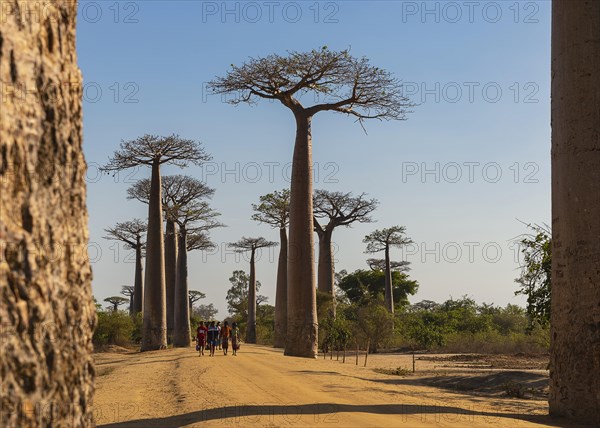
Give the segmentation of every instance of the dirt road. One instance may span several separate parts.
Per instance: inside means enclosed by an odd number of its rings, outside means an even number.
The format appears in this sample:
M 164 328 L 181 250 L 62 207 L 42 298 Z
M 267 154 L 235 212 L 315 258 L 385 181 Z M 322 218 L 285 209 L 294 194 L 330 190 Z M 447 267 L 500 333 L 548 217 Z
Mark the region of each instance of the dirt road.
M 483 394 L 452 391 L 443 383 L 432 385 L 431 380 L 448 379 L 457 373 L 450 369 L 437 366 L 431 361 L 418 361 L 416 375 L 398 376 L 374 372 L 373 367 L 411 367 L 410 355 L 369 355 L 368 367 L 363 367 L 364 356 L 357 367 L 353 354 L 343 364 L 334 358 L 311 360 L 283 356 L 281 350 L 244 344 L 238 356 L 225 356 L 218 352 L 215 357 L 198 357 L 192 348 L 142 353 L 96 353 L 97 382 L 94 406 L 97 425 L 101 427 L 244 427 L 250 426 L 265 427 L 404 427 L 437 426 L 441 427 L 484 426 L 505 427 L 566 426 L 564 421 L 550 419 L 547 415 L 547 404 L 544 398 L 517 399 L 490 392 Z M 503 372 L 484 371 L 474 378 L 479 383 Z M 459 372 L 462 378 L 474 375 L 469 372 Z M 544 373 L 530 376 L 543 380 Z

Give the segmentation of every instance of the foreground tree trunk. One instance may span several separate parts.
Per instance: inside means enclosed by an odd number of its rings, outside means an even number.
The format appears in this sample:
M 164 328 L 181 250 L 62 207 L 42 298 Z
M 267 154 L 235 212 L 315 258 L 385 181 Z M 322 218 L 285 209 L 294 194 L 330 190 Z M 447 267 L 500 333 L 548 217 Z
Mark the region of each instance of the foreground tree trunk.
M 187 232 L 185 228 L 181 227 L 179 231 L 178 238 L 177 262 L 176 279 L 174 297 L 174 318 L 173 345 L 176 347 L 189 347 L 191 342 L 190 323 L 190 317 L 188 283 L 187 241 Z
M 313 225 L 313 209 L 311 117 L 301 112 L 295 112 L 297 128 L 293 159 L 291 187 L 289 244 L 288 257 L 288 317 L 285 355 L 302 357 L 315 358 L 317 354 L 318 336 L 318 325 L 316 305 Z
M 162 229 L 162 191 L 160 171 L 160 163 L 155 161 L 152 166 L 151 191 L 149 204 L 148 227 L 146 250 L 146 265 L 143 320 L 142 342 L 141 351 L 165 349 L 167 345 L 166 330 L 166 299 L 164 253 L 164 241 Z
M 390 313 L 394 313 L 393 291 L 392 286 L 392 276 L 390 264 L 389 245 L 385 249 L 385 305 Z
M 167 333 L 167 337 L 172 339 L 174 324 L 174 303 L 177 261 L 177 238 L 175 222 L 167 218 L 165 232 L 165 276 L 166 298 Z
M 250 272 L 249 282 L 248 301 L 248 321 L 246 335 L 246 342 L 252 344 L 256 343 L 256 283 L 255 260 L 255 249 L 251 249 Z
M 287 231 L 285 227 L 280 228 L 280 248 L 278 264 L 276 289 L 275 314 L 274 347 L 285 347 L 285 342 L 287 334 L 287 262 L 288 252 Z
M 77 3 L 63 1 L 47 2 L 43 14 L 26 13 L 20 1 L 2 1 L 2 22 L 0 26 L 0 79 L 5 97 L 0 104 L 0 322 L 2 329 L 0 348 L 0 427 L 93 427 L 92 401 L 94 370 L 92 355 L 92 331 L 95 325 L 95 310 L 91 294 L 91 273 L 87 251 L 88 240 L 85 173 L 82 145 L 81 77 L 77 64 L 75 38 Z M 14 96 L 8 96 L 4 91 L 14 91 Z
M 144 292 L 143 287 L 143 277 L 142 254 L 142 246 L 139 238 L 138 237 L 137 244 L 135 249 L 136 253 L 136 258 L 135 277 L 134 284 L 133 307 L 133 314 L 134 316 L 143 311 Z
M 318 232 L 319 244 L 318 273 L 318 290 L 327 294 L 332 297 L 331 304 L 331 312 L 335 317 L 335 306 L 334 279 L 334 266 L 332 250 L 332 230 L 325 229 Z
M 600 426 L 600 290 L 600 1 L 553 0 L 552 41 L 552 272 L 550 388 L 549 405 L 551 414 L 565 416 L 595 426 Z

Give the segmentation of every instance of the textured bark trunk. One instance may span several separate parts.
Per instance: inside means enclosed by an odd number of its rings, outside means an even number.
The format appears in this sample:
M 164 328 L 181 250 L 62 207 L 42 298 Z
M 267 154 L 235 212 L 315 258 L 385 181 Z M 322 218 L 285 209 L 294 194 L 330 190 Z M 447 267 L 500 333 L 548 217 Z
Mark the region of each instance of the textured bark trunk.
M 280 228 L 280 250 L 278 264 L 276 290 L 275 313 L 274 347 L 285 347 L 285 341 L 287 333 L 287 254 L 288 250 L 287 233 L 286 228 Z
M 188 276 L 187 251 L 187 230 L 182 226 L 179 231 L 178 238 L 177 264 L 175 290 L 174 297 L 174 320 L 173 343 L 174 347 L 189 347 L 191 342 L 190 326 L 189 307 Z
M 246 343 L 256 343 L 256 286 L 255 263 L 255 249 L 252 249 L 251 253 L 249 286 L 248 295 L 248 320 L 246 334 Z
M 600 426 L 600 320 L 600 1 L 554 0 L 552 16 L 552 274 L 550 391 L 549 402 L 550 413 L 571 418 L 593 426 Z
M 317 356 L 318 332 L 318 326 L 316 306 L 315 271 L 314 263 L 313 212 L 312 195 L 313 191 L 312 180 L 312 161 L 311 118 L 300 113 L 296 113 L 296 120 L 297 128 L 293 159 L 291 189 L 288 258 L 288 317 L 285 355 L 313 358 Z
M 166 300 L 164 258 L 164 241 L 162 227 L 162 195 L 160 169 L 160 164 L 156 162 L 152 166 L 151 188 L 149 204 L 148 227 L 146 250 L 146 269 L 144 285 L 145 289 L 144 296 L 143 326 L 141 351 L 165 349 L 167 345 L 166 330 Z
M 143 285 L 143 277 L 142 254 L 142 248 L 141 243 L 139 237 L 137 241 L 136 252 L 136 267 L 134 285 L 133 306 L 133 310 L 134 316 L 143 311 L 143 298 L 144 294 Z
M 385 305 L 389 312 L 394 313 L 393 291 L 392 286 L 392 278 L 390 266 L 389 246 L 386 246 L 385 253 Z
M 326 293 L 331 296 L 331 312 L 335 317 L 335 304 L 334 281 L 334 266 L 332 250 L 332 235 L 333 229 L 329 229 L 325 228 L 322 232 L 318 232 L 319 242 L 318 275 L 318 287 L 319 291 Z
M 166 220 L 165 237 L 165 269 L 166 305 L 167 327 L 167 337 L 168 341 L 172 339 L 174 324 L 174 305 L 175 287 L 177 263 L 177 239 L 175 223 L 171 220 Z
M 128 311 L 130 316 L 134 315 L 133 314 L 133 294 L 128 297 L 130 297 L 129 302 L 129 307 Z
M 96 318 L 91 292 L 91 273 L 87 251 L 88 240 L 85 173 L 86 168 L 82 148 L 81 76 L 77 64 L 75 41 L 77 3 L 64 1 L 47 2 L 42 13 L 28 13 L 24 7 L 34 9 L 34 5 L 10 0 L 2 2 L 0 33 L 0 78 L 3 96 L 0 107 L 0 321 L 2 332 L 0 343 L 0 427 L 93 427 L 92 401 L 94 372 L 91 340 Z

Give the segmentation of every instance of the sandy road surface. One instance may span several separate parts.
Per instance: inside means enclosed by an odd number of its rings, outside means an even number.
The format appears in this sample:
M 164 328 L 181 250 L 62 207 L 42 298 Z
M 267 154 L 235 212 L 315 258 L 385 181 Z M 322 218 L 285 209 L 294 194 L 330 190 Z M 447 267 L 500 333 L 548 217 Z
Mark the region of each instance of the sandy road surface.
M 373 372 L 373 367 L 409 367 L 410 356 L 369 356 L 369 367 L 356 366 L 353 355 L 343 364 L 339 361 L 327 359 L 310 360 L 283 356 L 281 350 L 244 344 L 238 356 L 224 356 L 218 351 L 215 357 L 198 357 L 192 348 L 142 353 L 96 353 L 97 382 L 94 404 L 96 424 L 101 427 L 277 427 L 408 427 L 437 426 L 441 427 L 486 426 L 500 427 L 567 426 L 564 421 L 550 419 L 546 414 L 548 404 L 542 399 L 522 400 L 495 395 L 467 394 L 425 385 L 422 380 L 425 376 L 432 377 L 430 363 L 419 362 L 420 374 L 402 377 Z

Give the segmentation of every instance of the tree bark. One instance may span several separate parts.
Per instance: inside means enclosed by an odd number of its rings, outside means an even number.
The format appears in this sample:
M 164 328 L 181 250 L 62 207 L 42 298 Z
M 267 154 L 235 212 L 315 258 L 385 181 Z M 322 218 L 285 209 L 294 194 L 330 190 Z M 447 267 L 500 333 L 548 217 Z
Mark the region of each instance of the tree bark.
M 594 426 L 600 426 L 600 300 L 600 1 L 553 0 L 552 8 L 552 236 L 551 354 L 549 410 L 552 415 L 563 416 Z
M 146 269 L 144 285 L 145 291 L 143 318 L 142 341 L 141 351 L 145 351 L 161 349 L 166 349 L 167 344 L 166 331 L 166 299 L 164 253 L 164 241 L 162 227 L 162 195 L 160 169 L 160 164 L 156 161 L 152 166 L 151 188 L 150 192 L 146 254 Z
M 275 314 L 274 347 L 284 347 L 287 333 L 287 261 L 288 251 L 287 232 L 285 226 L 280 229 L 280 248 L 278 264 L 276 289 Z
M 42 13 L 28 13 L 23 7 L 35 6 L 11 0 L 2 2 L 2 22 L 0 26 L 0 79 L 3 95 L 0 107 L 0 318 L 2 333 L 0 341 L 0 427 L 93 427 L 92 403 L 94 372 L 91 339 L 96 320 L 91 291 L 91 271 L 89 263 L 85 170 L 82 143 L 81 76 L 77 64 L 75 36 L 77 3 L 64 1 L 47 2 Z
M 174 303 L 177 261 L 177 236 L 175 223 L 167 218 L 165 232 L 165 259 L 166 303 L 167 329 L 167 337 L 168 341 L 172 339 L 174 324 Z
M 326 228 L 322 231 L 317 233 L 319 240 L 318 276 L 318 287 L 319 291 L 326 293 L 331 296 L 331 313 L 335 318 L 335 306 L 334 279 L 334 266 L 332 250 L 332 237 L 333 229 Z
M 394 312 L 393 292 L 392 285 L 392 277 L 390 265 L 389 246 L 390 245 L 386 245 L 385 252 L 385 305 L 389 312 L 393 314 Z
M 143 298 L 144 294 L 143 285 L 143 277 L 142 254 L 142 246 L 139 237 L 137 240 L 137 244 L 135 249 L 136 253 L 136 258 L 135 277 L 134 284 L 133 307 L 133 314 L 136 315 L 143 311 Z
M 184 227 L 180 227 L 178 237 L 177 264 L 175 289 L 174 292 L 174 320 L 173 343 L 174 347 L 189 347 L 191 342 L 189 307 L 188 274 L 187 251 L 187 232 Z
M 250 268 L 250 272 L 248 296 L 248 319 L 246 333 L 246 342 L 252 344 L 256 343 L 256 286 L 255 263 L 255 250 L 254 247 L 251 251 Z
M 313 225 L 312 182 L 312 153 L 311 130 L 311 117 L 301 112 L 295 112 L 297 128 L 293 159 L 291 188 L 288 262 L 288 317 L 285 355 L 312 358 L 317 357 L 318 333 L 318 326 L 316 304 Z

